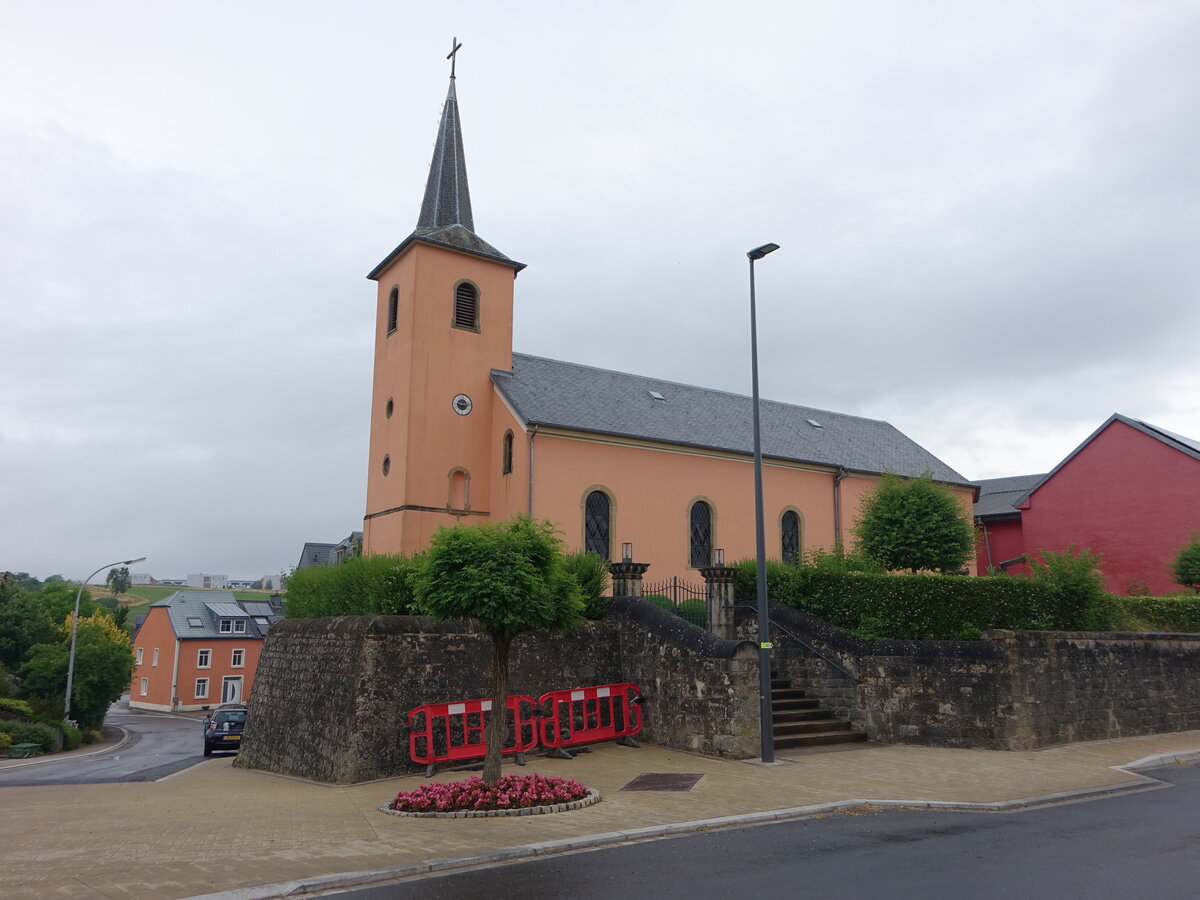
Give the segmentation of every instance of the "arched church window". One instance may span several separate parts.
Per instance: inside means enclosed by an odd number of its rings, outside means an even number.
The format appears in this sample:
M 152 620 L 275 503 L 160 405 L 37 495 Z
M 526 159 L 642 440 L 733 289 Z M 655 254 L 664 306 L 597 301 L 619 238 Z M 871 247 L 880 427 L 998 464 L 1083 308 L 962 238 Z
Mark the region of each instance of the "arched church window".
M 393 286 L 389 294 L 388 309 L 388 320 L 387 331 L 389 335 L 396 331 L 398 322 L 398 303 L 399 297 L 398 286 Z
M 589 493 L 585 502 L 584 533 L 584 550 L 598 554 L 606 560 L 611 559 L 611 504 L 608 495 L 601 491 L 596 490 Z
M 514 439 L 513 432 L 510 430 L 505 433 L 502 443 L 502 474 L 510 474 L 513 470 L 513 443 Z
M 478 331 L 479 294 L 477 288 L 468 282 L 460 282 L 455 289 L 454 312 L 453 327 Z
M 799 514 L 794 510 L 786 510 L 781 519 L 781 557 L 784 563 L 798 563 L 800 559 L 801 538 L 800 519 Z
M 690 565 L 695 567 L 711 566 L 712 558 L 712 511 L 710 505 L 706 502 L 701 500 L 694 503 L 691 508 L 689 517 L 690 531 Z

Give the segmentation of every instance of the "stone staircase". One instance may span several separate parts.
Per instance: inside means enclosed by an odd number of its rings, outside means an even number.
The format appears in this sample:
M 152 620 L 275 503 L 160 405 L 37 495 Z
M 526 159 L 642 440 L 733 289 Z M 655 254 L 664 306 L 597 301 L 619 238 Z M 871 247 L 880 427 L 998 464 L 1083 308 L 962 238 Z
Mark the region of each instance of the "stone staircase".
M 806 697 L 804 690 L 792 687 L 790 680 L 772 676 L 771 684 L 772 714 L 775 750 L 779 751 L 809 747 L 867 741 L 867 733 L 851 730 L 849 722 L 834 717 L 828 710 L 822 708 L 819 700 Z

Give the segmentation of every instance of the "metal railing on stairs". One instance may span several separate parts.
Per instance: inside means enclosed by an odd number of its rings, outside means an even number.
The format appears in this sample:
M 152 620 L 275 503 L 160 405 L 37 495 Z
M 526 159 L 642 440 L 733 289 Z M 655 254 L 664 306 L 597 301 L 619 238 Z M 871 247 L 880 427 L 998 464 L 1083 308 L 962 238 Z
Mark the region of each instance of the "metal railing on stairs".
M 777 629 L 786 636 L 823 661 L 840 674 L 858 683 L 861 679 L 821 652 L 809 643 L 773 618 L 768 613 L 768 621 L 770 625 Z M 756 606 L 745 604 L 735 604 L 723 608 L 748 610 L 757 616 L 758 611 Z

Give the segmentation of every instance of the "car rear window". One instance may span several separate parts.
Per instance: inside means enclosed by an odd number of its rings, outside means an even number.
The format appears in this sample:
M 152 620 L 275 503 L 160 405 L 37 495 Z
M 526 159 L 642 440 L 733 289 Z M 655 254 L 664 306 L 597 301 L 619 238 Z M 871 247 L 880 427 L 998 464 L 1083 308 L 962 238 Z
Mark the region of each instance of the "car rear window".
M 246 716 L 246 711 L 225 711 L 217 712 L 214 717 L 214 722 L 237 722 L 244 723 Z

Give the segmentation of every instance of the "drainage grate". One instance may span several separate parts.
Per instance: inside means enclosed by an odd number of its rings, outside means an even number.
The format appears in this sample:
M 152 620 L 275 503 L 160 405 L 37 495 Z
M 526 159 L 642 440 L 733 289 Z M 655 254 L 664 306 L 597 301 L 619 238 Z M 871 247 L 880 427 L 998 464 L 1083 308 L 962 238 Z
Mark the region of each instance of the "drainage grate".
M 702 778 L 703 774 L 675 773 L 648 773 L 639 776 L 623 787 L 623 791 L 688 791 Z

